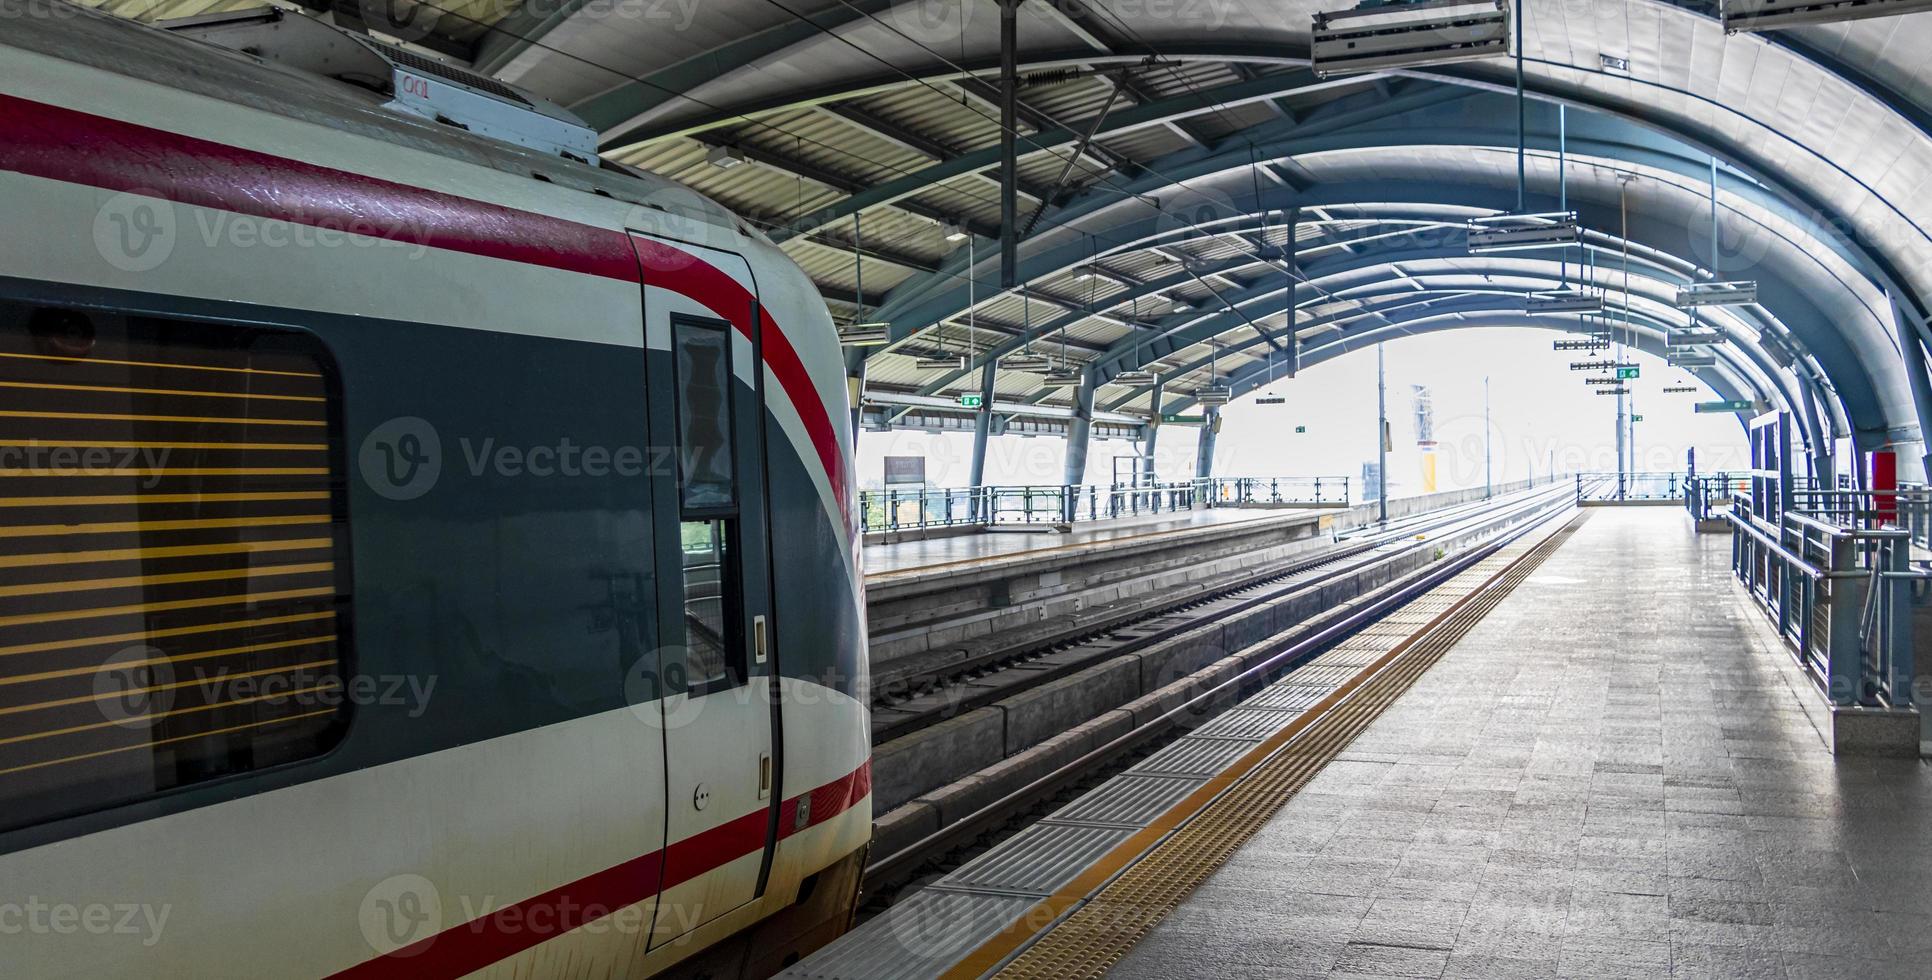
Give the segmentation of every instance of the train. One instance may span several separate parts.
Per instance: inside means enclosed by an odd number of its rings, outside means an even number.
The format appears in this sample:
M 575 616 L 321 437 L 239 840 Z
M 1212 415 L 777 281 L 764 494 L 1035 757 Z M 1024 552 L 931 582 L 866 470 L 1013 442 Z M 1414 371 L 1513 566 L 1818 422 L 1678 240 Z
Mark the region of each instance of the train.
M 849 924 L 872 830 L 866 638 L 853 489 L 851 398 L 837 331 L 811 279 L 744 219 L 684 186 L 599 159 L 595 133 L 544 100 L 362 31 L 267 7 L 147 26 L 53 0 L 0 1 L 0 768 L 0 977 L 608 977 L 769 975 Z

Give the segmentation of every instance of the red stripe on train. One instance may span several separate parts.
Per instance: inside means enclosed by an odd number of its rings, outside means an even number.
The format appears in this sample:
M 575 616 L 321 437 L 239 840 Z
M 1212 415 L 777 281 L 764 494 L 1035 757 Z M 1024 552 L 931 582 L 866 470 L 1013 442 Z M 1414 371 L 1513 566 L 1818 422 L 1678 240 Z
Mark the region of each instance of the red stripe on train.
M 632 282 L 640 278 L 624 233 L 402 184 L 20 98 L 0 94 L 0 169 L 264 218 Z
M 225 211 L 630 282 L 640 281 L 639 259 L 654 254 L 660 271 L 671 273 L 661 285 L 687 295 L 726 317 L 750 337 L 750 296 L 734 279 L 699 258 L 641 238 L 634 250 L 630 235 L 563 219 L 388 181 L 7 95 L 0 95 L 0 169 Z M 803 420 L 849 533 L 851 509 L 842 456 L 833 422 L 796 349 L 761 306 L 765 359 Z
M 645 855 L 551 890 L 332 975 L 328 980 L 425 980 L 466 975 L 614 913 L 763 849 L 769 813 L 761 809 L 677 842 L 665 850 Z M 843 814 L 871 792 L 869 760 L 850 774 L 781 803 L 778 837 L 782 839 Z M 810 797 L 808 818 L 802 826 L 796 821 L 799 803 Z

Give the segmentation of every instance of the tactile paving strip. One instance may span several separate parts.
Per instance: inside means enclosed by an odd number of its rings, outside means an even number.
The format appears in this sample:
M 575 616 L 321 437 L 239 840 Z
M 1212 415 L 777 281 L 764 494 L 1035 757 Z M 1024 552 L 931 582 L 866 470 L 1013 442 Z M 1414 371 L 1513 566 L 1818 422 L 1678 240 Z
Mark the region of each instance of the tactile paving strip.
M 943 976 L 960 980 L 977 977 L 1005 962 L 996 975 L 1005 978 L 1098 978 L 1188 894 L 1217 869 L 1294 794 L 1570 536 L 1589 514 L 1585 512 L 1539 543 L 1514 545 L 1478 563 L 1404 609 L 1434 609 L 1406 640 L 1390 637 L 1392 647 L 1378 664 L 1365 669 L 1328 703 L 1328 711 L 1309 713 L 1260 745 L 1141 834 L 1171 830 L 1147 848 L 1128 837 L 1114 851 L 1132 864 L 1108 860 L 1096 864 L 966 956 Z M 1043 923 L 1058 922 L 1042 935 Z

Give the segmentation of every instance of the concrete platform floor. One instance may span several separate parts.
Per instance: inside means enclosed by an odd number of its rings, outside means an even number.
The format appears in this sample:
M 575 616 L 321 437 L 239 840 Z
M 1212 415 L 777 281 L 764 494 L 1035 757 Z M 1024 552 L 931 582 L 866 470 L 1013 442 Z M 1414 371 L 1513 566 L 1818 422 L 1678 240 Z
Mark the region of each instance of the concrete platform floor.
M 1680 509 L 1604 508 L 1520 587 L 1112 971 L 1115 978 L 1361 977 L 1572 978 L 1932 978 L 1932 766 L 1912 761 L 1834 761 L 1800 698 L 1813 698 L 1730 579 L 1726 536 L 1693 536 Z
M 1071 533 L 998 531 L 866 546 L 863 551 L 864 570 L 869 577 L 954 563 L 1012 556 L 1034 551 L 1070 548 L 1161 533 L 1281 518 L 1285 515 L 1322 513 L 1288 508 L 1275 509 L 1227 507 L 1188 511 L 1165 512 L 1074 524 Z

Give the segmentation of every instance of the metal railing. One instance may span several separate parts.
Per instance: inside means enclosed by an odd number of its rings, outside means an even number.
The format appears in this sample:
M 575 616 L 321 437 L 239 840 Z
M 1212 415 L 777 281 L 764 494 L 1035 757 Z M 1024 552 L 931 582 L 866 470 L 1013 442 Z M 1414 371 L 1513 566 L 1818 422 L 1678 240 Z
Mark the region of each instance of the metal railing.
M 1624 472 L 1605 471 L 1577 473 L 1577 501 L 1652 500 L 1681 499 L 1685 494 L 1689 475 L 1686 471 Z
M 1694 520 L 1703 521 L 1722 519 L 1724 510 L 1729 507 L 1734 497 L 1749 492 L 1749 478 L 1724 473 L 1691 476 L 1687 479 L 1684 498 L 1687 511 Z
M 1913 702 L 1914 662 L 1912 644 L 1913 592 L 1927 574 L 1911 568 L 1912 533 L 1896 526 L 1856 526 L 1858 511 L 1841 501 L 1810 496 L 1810 503 L 1825 505 L 1820 511 L 1786 510 L 1775 523 L 1753 514 L 1748 495 L 1736 494 L 1725 517 L 1733 527 L 1732 564 L 1734 574 L 1767 609 L 1781 634 L 1792 643 L 1797 661 L 1836 705 L 1907 707 Z
M 861 491 L 862 528 L 866 533 L 957 526 L 1058 524 L 1219 507 L 1319 505 L 1346 506 L 1350 500 L 1349 477 L 1299 477 L 1277 478 L 1227 477 L 1169 483 L 1098 485 L 1020 485 L 955 488 L 895 488 Z

